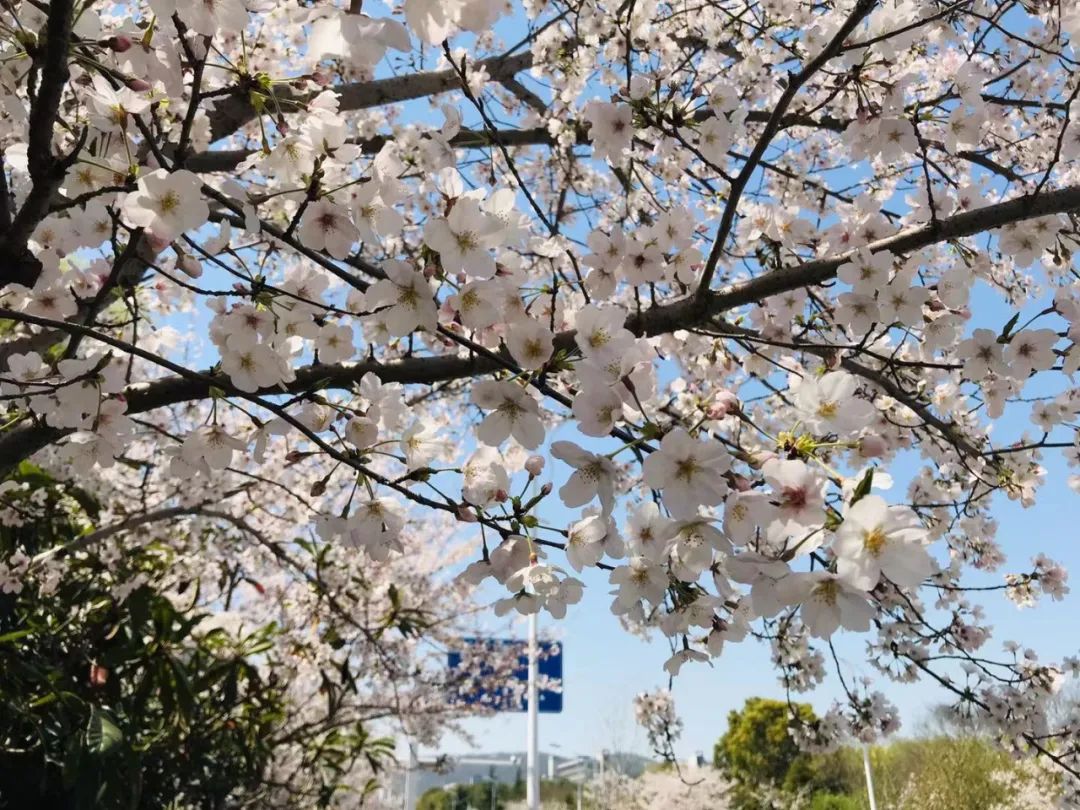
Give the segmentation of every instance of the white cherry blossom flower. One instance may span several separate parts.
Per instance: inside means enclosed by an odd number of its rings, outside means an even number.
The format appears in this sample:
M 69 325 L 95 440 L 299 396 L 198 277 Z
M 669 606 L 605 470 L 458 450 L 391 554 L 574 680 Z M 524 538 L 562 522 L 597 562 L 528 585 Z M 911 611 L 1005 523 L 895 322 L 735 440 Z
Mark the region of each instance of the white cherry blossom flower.
M 319 354 L 320 361 L 326 364 L 334 364 L 351 359 L 355 352 L 352 329 L 346 325 L 336 324 L 327 324 L 320 328 L 315 343 L 315 347 Z
M 379 441 L 379 427 L 377 422 L 362 416 L 355 416 L 346 423 L 345 430 L 346 440 L 356 447 L 366 449 Z
M 867 600 L 864 592 L 856 588 L 842 578 L 826 571 L 819 570 L 802 573 L 794 573 L 779 581 L 778 587 L 781 598 L 788 605 L 801 604 L 800 614 L 803 622 L 812 635 L 819 638 L 829 638 L 840 628 L 862 632 L 869 629 L 875 610 Z
M 598 437 L 608 435 L 624 414 L 624 403 L 617 393 L 609 386 L 583 386 L 583 390 L 573 401 L 572 409 L 575 416 L 579 421 L 579 429 L 586 435 Z
M 626 531 L 626 540 L 628 551 L 633 555 L 647 558 L 656 562 L 664 560 L 667 556 L 668 548 L 674 529 L 674 523 L 662 515 L 656 503 L 647 499 L 631 509 L 628 516 Z
M 186 231 L 193 230 L 204 224 L 209 216 L 209 207 L 202 197 L 199 178 L 190 171 L 180 170 L 171 173 L 163 168 L 142 176 L 138 181 L 138 190 L 127 194 L 121 207 L 121 213 L 125 221 L 132 227 L 143 228 L 165 243 L 173 241 Z
M 866 426 L 874 418 L 875 412 L 871 403 L 855 395 L 859 383 L 854 376 L 844 371 L 831 371 L 817 378 L 808 377 L 803 379 L 797 390 L 795 400 L 804 420 L 818 435 L 833 434 L 845 436 Z
M 218 425 L 211 425 L 192 432 L 185 439 L 181 447 L 182 456 L 187 463 L 195 465 L 204 460 L 212 470 L 223 470 L 232 463 L 234 452 L 246 450 L 246 444 L 228 433 L 224 428 Z
M 402 436 L 399 444 L 401 451 L 405 458 L 408 469 L 413 470 L 430 466 L 436 458 L 447 454 L 451 448 L 451 444 L 437 429 L 433 424 L 418 420 L 411 425 Z
M 316 250 L 324 250 L 336 259 L 344 259 L 350 255 L 352 246 L 359 237 L 359 232 L 353 223 L 348 210 L 326 198 L 321 198 L 309 204 L 302 215 L 297 232 L 301 242 L 307 247 Z
M 677 521 L 672 528 L 672 539 L 670 543 L 670 551 L 673 563 L 673 573 L 684 581 L 693 582 L 712 564 L 714 550 L 729 554 L 733 550 L 730 542 L 706 517 L 696 517 L 692 519 Z
M 745 545 L 752 543 L 759 531 L 763 530 L 772 523 L 776 510 L 771 501 L 773 497 L 763 492 L 753 490 L 742 492 L 736 491 L 728 494 L 724 507 L 723 531 L 732 542 Z
M 463 468 L 462 495 L 467 502 L 476 506 L 487 506 L 496 501 L 499 495 L 506 497 L 510 487 L 510 479 L 500 454 L 494 447 L 481 447 L 468 459 Z
M 417 272 L 406 262 L 390 260 L 382 264 L 388 278 L 377 281 L 367 292 L 367 302 L 372 309 L 387 308 L 378 314 L 392 337 L 402 337 L 418 329 L 434 331 L 437 325 L 438 313 L 430 285 L 421 273 Z
M 586 566 L 596 566 L 605 554 L 615 557 L 621 557 L 624 553 L 623 543 L 613 522 L 606 515 L 591 515 L 570 525 L 566 542 L 566 552 L 567 560 L 574 569 L 579 572 Z
M 228 376 L 231 383 L 239 390 L 250 393 L 269 388 L 284 380 L 284 360 L 272 347 L 264 343 L 259 343 L 237 350 L 227 350 L 222 353 L 221 364 L 222 371 Z
M 664 436 L 657 451 L 649 455 L 642 466 L 644 481 L 650 487 L 661 491 L 664 504 L 675 518 L 694 518 L 701 506 L 715 506 L 721 503 L 727 491 L 727 484 L 723 476 L 730 468 L 730 456 L 719 442 L 694 440 L 683 428 L 676 428 Z
M 531 370 L 541 369 L 551 358 L 553 351 L 553 335 L 546 326 L 533 319 L 524 319 L 513 324 L 506 337 L 507 344 L 511 354 L 521 367 Z
M 872 589 L 883 575 L 900 587 L 915 587 L 933 572 L 934 564 L 924 545 L 926 534 L 915 513 L 906 507 L 890 507 L 881 496 L 871 494 L 863 497 L 845 511 L 843 522 L 837 530 L 833 550 L 837 556 L 837 570 L 839 575 L 856 587 L 866 590 Z
M 496 324 L 501 316 L 501 299 L 504 295 L 501 283 L 497 280 L 491 281 L 473 281 L 466 284 L 454 295 L 450 296 L 448 303 L 458 314 L 463 325 L 469 329 L 476 330 L 486 329 Z
M 1057 359 L 1053 349 L 1059 338 L 1053 329 L 1036 329 L 1034 330 L 1022 330 L 1012 336 L 1005 350 L 1005 361 L 1008 365 L 1010 374 L 1014 377 L 1023 380 L 1035 372 L 1051 368 Z
M 615 592 L 616 602 L 628 608 L 630 604 L 644 599 L 654 606 L 662 603 L 668 584 L 668 577 L 663 567 L 654 560 L 641 556 L 630 557 L 627 565 L 618 566 L 610 573 L 609 582 L 618 587 Z
M 972 336 L 961 342 L 956 348 L 957 356 L 965 359 L 963 372 L 968 379 L 981 380 L 991 373 L 1002 375 L 1007 373 L 1007 366 L 1004 360 L 1003 346 L 998 340 L 998 334 L 990 329 L 978 328 L 973 331 Z
M 454 202 L 452 209 L 446 218 L 429 219 L 424 229 L 424 242 L 433 250 L 439 253 L 440 262 L 447 273 L 464 273 L 475 278 L 486 279 L 493 277 L 496 271 L 495 261 L 489 249 L 501 244 L 503 225 L 498 218 L 485 212 L 478 200 L 467 197 L 459 197 Z
M 573 467 L 575 471 L 559 491 L 560 497 L 567 506 L 573 508 L 584 505 L 598 497 L 600 501 L 603 516 L 610 515 L 614 507 L 614 493 L 618 471 L 613 461 L 608 457 L 592 453 L 569 441 L 558 441 L 551 444 L 551 455 Z
M 594 305 L 587 305 L 577 312 L 574 323 L 575 329 L 575 341 L 585 356 L 601 364 L 605 364 L 610 360 L 624 353 L 634 340 L 633 334 L 624 328 L 626 313 L 621 307 L 598 307 Z
M 773 520 L 768 524 L 770 534 L 780 540 L 791 537 L 797 542 L 800 553 L 808 553 L 822 544 L 820 533 L 814 541 L 806 542 L 804 538 L 810 532 L 823 526 L 825 521 L 825 495 L 829 482 L 820 471 L 799 460 L 769 459 L 762 467 L 762 472 L 772 491 L 770 502 L 775 508 Z
M 476 384 L 473 389 L 472 398 L 474 403 L 481 408 L 490 412 L 477 428 L 477 437 L 487 445 L 497 446 L 511 436 L 524 448 L 531 450 L 539 446 L 543 440 L 545 431 L 539 415 L 539 405 L 526 389 L 514 382 L 486 380 Z
M 632 112 L 629 106 L 593 100 L 586 104 L 583 111 L 583 117 L 590 125 L 590 133 L 594 146 L 594 156 L 597 160 L 606 158 L 616 165 L 623 163 L 623 153 L 631 147 L 634 131 L 632 120 Z

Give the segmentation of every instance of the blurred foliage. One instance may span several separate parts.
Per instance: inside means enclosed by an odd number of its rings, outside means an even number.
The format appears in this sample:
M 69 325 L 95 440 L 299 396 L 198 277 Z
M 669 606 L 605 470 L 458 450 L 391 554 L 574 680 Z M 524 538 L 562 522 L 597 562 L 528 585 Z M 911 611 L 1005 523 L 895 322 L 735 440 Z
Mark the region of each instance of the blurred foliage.
M 856 799 L 846 795 L 827 793 L 818 793 L 813 795 L 808 806 L 808 810 L 861 810 L 862 804 Z
M 508 792 L 508 786 L 504 784 L 494 784 L 487 781 L 465 785 L 456 785 L 444 788 L 431 788 L 420 797 L 415 810 L 472 810 L 478 808 L 482 810 L 504 810 Z
M 800 754 L 787 734 L 790 707 L 784 702 L 750 698 L 741 711 L 729 714 L 729 729 L 715 746 L 715 762 L 733 781 L 732 806 L 741 810 L 806 807 L 810 810 L 867 810 L 868 806 L 861 749 L 848 747 L 824 754 Z M 1022 771 L 1006 753 L 994 747 L 986 737 L 940 735 L 922 739 L 898 740 L 885 746 L 872 747 L 869 752 L 879 807 L 895 810 L 985 810 L 989 808 L 1020 808 L 1033 810 L 1046 804 L 1041 798 L 1031 805 L 1020 796 L 1030 787 L 1030 795 L 1042 797 L 1055 793 L 1047 775 Z M 813 714 L 807 706 L 796 706 L 802 720 L 813 721 Z
M 871 748 L 870 754 L 879 804 L 910 810 L 979 810 L 1007 803 L 1011 797 L 1012 790 L 994 776 L 1009 770 L 1014 764 L 1007 754 L 994 748 L 985 740 L 973 737 L 961 738 L 940 738 L 897 741 L 887 746 Z
M 723 771 L 734 783 L 731 793 L 732 806 L 740 810 L 754 810 L 770 805 L 759 797 L 761 792 L 781 788 L 794 764 L 807 758 L 799 749 L 789 731 L 793 710 L 802 722 L 811 723 L 817 720 L 809 704 L 790 704 L 780 701 L 755 697 L 747 700 L 741 710 L 728 713 L 728 731 L 715 743 L 713 756 L 714 766 Z
M 467 810 L 471 808 L 478 810 L 503 810 L 508 802 L 520 802 L 526 799 L 525 781 L 520 779 L 513 784 L 495 783 L 493 788 L 491 781 L 432 788 L 425 792 L 418 801 L 417 810 Z M 568 779 L 540 780 L 540 799 L 545 806 L 563 806 L 570 808 L 577 808 L 578 783 Z M 589 795 L 584 794 L 582 807 L 591 810 L 595 810 L 596 806 Z
M 267 789 L 266 773 L 287 714 L 285 687 L 273 669 L 275 625 L 229 632 L 213 620 L 213 614 L 190 607 L 198 602 L 198 583 L 183 583 L 168 597 L 153 587 L 165 579 L 172 558 L 167 544 L 149 543 L 106 565 L 96 554 L 55 553 L 63 561 L 63 576 L 47 588 L 8 583 L 7 593 L 0 589 L 0 807 L 15 810 L 60 810 L 236 807 L 236 797 L 254 797 Z M 72 485 L 56 481 L 26 462 L 5 484 L 5 502 L 27 515 L 20 525 L 0 525 L 0 561 L 18 551 L 30 557 L 80 542 L 99 511 L 91 496 Z M 317 740 L 329 777 L 322 797 L 308 806 L 324 806 L 335 792 L 332 779 L 335 757 L 346 760 L 363 754 L 377 762 L 392 756 L 393 741 L 370 738 L 361 730 L 342 729 Z

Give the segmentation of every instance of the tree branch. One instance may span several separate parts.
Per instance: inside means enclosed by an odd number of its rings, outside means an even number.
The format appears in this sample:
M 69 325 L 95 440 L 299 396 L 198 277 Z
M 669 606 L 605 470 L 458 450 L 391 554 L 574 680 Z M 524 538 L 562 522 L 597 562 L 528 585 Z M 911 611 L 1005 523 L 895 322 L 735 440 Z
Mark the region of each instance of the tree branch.
M 708 294 L 703 301 L 694 295 L 629 316 L 625 326 L 637 336 L 654 336 L 699 325 L 725 312 L 792 289 L 819 284 L 835 276 L 837 269 L 857 253 L 857 249 L 830 257 L 782 268 Z M 298 370 L 295 380 L 284 388 L 261 391 L 256 396 L 305 392 L 319 387 L 346 388 L 359 381 L 367 371 L 375 373 L 385 382 L 427 385 L 491 373 L 503 367 L 496 356 L 473 356 L 439 355 L 384 362 L 308 366 Z M 1034 195 L 1029 195 L 966 212 L 865 245 L 872 252 L 908 253 L 930 245 L 973 235 L 1031 218 L 1080 210 L 1080 185 Z M 192 372 L 132 386 L 126 393 L 129 414 L 208 397 L 211 387 L 232 388 L 226 376 L 207 372 Z M 65 433 L 44 425 L 19 426 L 0 436 L 0 472 L 6 471 L 23 459 L 62 437 Z M 55 322 L 0 308 L 0 316 L 54 328 Z M 576 334 L 571 330 L 555 335 L 554 352 L 574 350 Z M 73 331 L 90 331 L 71 325 Z
M 845 39 L 874 7 L 876 0 L 859 0 L 848 18 L 818 55 L 808 62 L 798 74 L 790 74 L 788 84 L 772 112 L 748 159 L 731 186 L 714 242 L 706 263 L 696 294 L 697 300 L 703 301 L 707 298 L 712 279 L 725 243 L 734 223 L 741 195 L 771 142 L 782 126 L 785 113 L 803 85 L 835 55 L 839 52 Z
M 46 215 L 51 200 L 70 164 L 70 158 L 59 160 L 53 155 L 53 134 L 63 92 L 69 79 L 68 50 L 72 32 L 72 0 L 51 0 L 45 26 L 43 63 L 40 83 L 29 112 L 27 158 L 32 187 L 22 207 L 0 239 L 0 288 L 12 282 L 33 286 L 40 271 L 40 264 L 26 250 L 26 241 L 39 221 Z M 81 147 L 81 142 L 72 153 L 76 155 Z
M 349 83 L 328 89 L 338 94 L 340 112 L 360 110 L 444 93 L 458 88 L 460 84 L 457 74 L 451 69 L 425 72 L 364 82 Z M 237 88 L 235 94 L 218 101 L 209 115 L 212 142 L 234 133 L 258 115 L 249 100 L 248 88 Z M 498 56 L 479 61 L 476 67 L 485 66 L 493 82 L 511 79 L 515 74 L 532 66 L 533 60 L 531 51 L 518 54 Z M 319 93 L 295 94 L 284 85 L 275 90 L 277 101 L 295 105 L 304 105 Z

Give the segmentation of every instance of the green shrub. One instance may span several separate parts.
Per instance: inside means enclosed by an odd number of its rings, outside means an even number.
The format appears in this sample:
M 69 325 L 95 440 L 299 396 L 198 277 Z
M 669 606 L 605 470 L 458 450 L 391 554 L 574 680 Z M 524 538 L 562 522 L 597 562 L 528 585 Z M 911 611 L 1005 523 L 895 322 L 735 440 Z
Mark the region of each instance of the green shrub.
M 869 804 L 865 791 L 862 751 L 852 746 L 825 754 L 800 753 L 788 732 L 791 711 L 787 703 L 752 697 L 741 710 L 729 714 L 729 729 L 714 747 L 714 761 L 734 782 L 730 797 L 734 810 L 763 810 L 777 806 L 795 806 L 809 800 L 809 810 L 866 810 Z M 869 750 L 878 805 L 893 810 L 982 810 L 994 806 L 1005 806 L 1036 777 L 1020 772 L 1010 758 L 984 738 L 972 736 L 900 740 Z M 802 721 L 813 722 L 814 716 L 809 706 L 800 705 L 796 707 Z M 1010 772 L 1017 778 L 1010 780 L 1001 778 Z
M 898 741 L 886 747 L 871 749 L 871 759 L 878 796 L 882 803 L 907 810 L 981 810 L 1010 799 L 1010 790 L 994 778 L 994 774 L 1010 769 L 1013 763 L 1005 753 L 993 748 L 989 742 L 978 738 L 942 738 Z
M 5 491 L 4 504 L 25 517 L 22 523 L 0 525 L 0 561 L 18 551 L 30 557 L 47 552 L 64 561 L 63 576 L 52 586 L 0 590 L 0 810 L 139 810 L 258 807 L 271 789 L 265 774 L 280 746 L 296 751 L 282 731 L 289 712 L 288 683 L 278 676 L 282 654 L 276 645 L 280 633 L 274 624 L 228 633 L 210 608 L 198 607 L 199 582 L 172 582 L 173 553 L 168 542 L 149 541 L 106 563 L 93 547 L 71 554 L 99 513 L 93 498 L 73 483 L 56 480 L 25 461 L 8 479 L 17 485 Z M 393 756 L 393 740 L 370 736 L 359 723 L 343 723 L 301 741 L 305 764 L 316 775 L 303 808 L 327 807 L 340 791 L 338 774 L 356 758 L 364 755 L 374 770 Z
M 451 794 L 445 790 L 439 787 L 433 787 L 423 793 L 420 797 L 416 805 L 416 810 L 453 810 L 453 798 Z
M 781 786 L 793 762 L 802 755 L 789 732 L 792 707 L 785 702 L 761 698 L 749 698 L 742 710 L 729 712 L 728 730 L 714 746 L 714 765 L 723 770 L 734 780 L 749 785 Z M 806 704 L 795 704 L 794 708 L 802 722 L 812 722 L 816 719 L 810 706 Z
M 257 661 L 272 647 L 274 627 L 259 628 L 238 642 L 221 630 L 199 629 L 206 614 L 181 608 L 147 584 L 136 587 L 123 600 L 116 597 L 111 585 L 121 575 L 156 580 L 170 566 L 167 550 L 150 545 L 131 553 L 109 570 L 92 554 L 70 562 L 61 581 L 46 595 L 33 586 L 0 595 L 0 807 L 69 810 L 179 806 L 220 807 L 232 793 L 260 785 L 272 752 L 272 738 L 284 715 L 284 686 L 261 676 Z M 86 494 L 24 463 L 12 479 L 26 487 L 6 494 L 9 501 L 40 505 L 42 516 L 18 526 L 0 526 L 0 559 L 19 549 L 30 555 L 73 541 L 80 533 L 74 519 L 82 514 L 93 517 L 97 507 Z
M 809 794 L 844 794 L 863 783 L 863 768 L 860 751 L 850 748 L 844 748 L 824 754 L 804 754 L 796 758 L 790 766 L 782 784 L 783 790 L 792 794 L 800 793 Z
M 818 793 L 813 795 L 807 810 L 862 810 L 862 803 L 856 798 L 846 795 L 830 793 Z

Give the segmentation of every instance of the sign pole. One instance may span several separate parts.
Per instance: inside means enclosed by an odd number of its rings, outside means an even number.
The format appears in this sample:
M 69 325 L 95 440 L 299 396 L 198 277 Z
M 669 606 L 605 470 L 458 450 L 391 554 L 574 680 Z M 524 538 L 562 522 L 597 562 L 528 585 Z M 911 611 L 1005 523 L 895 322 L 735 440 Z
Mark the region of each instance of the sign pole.
M 863 756 L 864 770 L 869 802 L 870 810 L 877 810 L 875 792 L 868 746 L 864 742 L 863 747 Z
M 414 806 L 416 802 L 415 789 L 416 772 L 419 766 L 419 762 L 415 746 L 410 739 L 408 742 L 408 764 L 405 773 L 403 796 L 403 804 L 404 810 L 413 810 Z
M 527 810 L 539 810 L 540 803 L 539 788 L 538 744 L 538 652 L 537 635 L 538 619 L 537 612 L 529 614 L 528 645 L 528 671 L 527 694 L 528 713 L 527 728 Z

